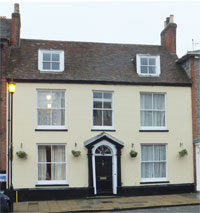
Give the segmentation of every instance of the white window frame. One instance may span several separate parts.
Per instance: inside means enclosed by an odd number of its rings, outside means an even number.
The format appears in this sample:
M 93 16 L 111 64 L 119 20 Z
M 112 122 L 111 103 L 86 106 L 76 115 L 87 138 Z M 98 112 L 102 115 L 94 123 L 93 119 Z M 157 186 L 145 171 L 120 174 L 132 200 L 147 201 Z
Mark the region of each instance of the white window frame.
M 36 119 L 37 117 L 36 122 L 36 129 L 59 129 L 57 130 L 62 129 L 67 129 L 66 124 L 66 90 L 64 89 L 37 89 L 36 92 L 37 92 L 36 99 Z M 65 95 L 64 98 L 65 96 L 65 104 L 64 113 L 65 111 L 64 116 L 64 125 L 57 126 L 49 125 L 38 125 L 38 92 L 40 91 L 64 91 Z
M 64 50 L 58 50 L 48 49 L 50 50 L 46 49 L 39 49 L 38 52 L 38 70 L 40 70 L 42 72 L 63 72 L 64 70 Z M 43 55 L 44 53 L 51 54 L 56 53 L 54 54 L 59 54 L 60 56 L 60 62 L 59 60 L 60 65 L 59 68 L 60 68 L 59 70 L 47 69 L 43 69 Z
M 166 181 L 164 182 L 168 181 L 168 166 L 167 162 L 168 162 L 167 158 L 168 154 L 167 149 L 167 144 L 158 144 L 160 143 L 157 144 L 141 144 L 140 148 L 141 150 L 140 163 L 141 173 L 140 171 L 141 177 L 141 182 L 162 182 Z M 160 178 L 142 178 L 142 163 L 145 162 L 151 162 L 155 163 L 156 162 L 155 160 L 153 161 L 142 161 L 142 147 L 143 145 L 147 145 L 151 146 L 153 145 L 153 147 L 155 146 L 158 145 L 165 145 L 166 155 L 166 160 L 161 161 L 156 161 L 158 162 L 165 162 L 166 164 L 166 177 Z M 153 149 L 153 153 L 154 151 L 154 147 Z
M 60 143 L 56 144 L 58 143 L 39 143 L 35 145 L 37 146 L 36 147 L 37 151 L 36 149 L 37 160 L 36 164 L 37 179 L 36 183 L 39 185 L 64 185 L 68 184 L 67 179 L 67 155 L 66 144 Z M 38 171 L 39 173 L 38 168 L 39 163 L 38 160 L 38 147 L 41 146 L 64 146 L 65 152 L 65 162 L 61 162 L 66 164 L 65 165 L 66 175 L 65 173 L 66 179 L 64 180 L 41 180 L 43 181 L 38 180 Z
M 150 77 L 159 77 L 161 72 L 160 65 L 160 56 L 158 55 L 141 54 L 138 54 L 136 55 L 137 67 L 137 72 L 139 76 Z M 155 59 L 156 61 L 156 70 L 155 74 L 147 73 L 141 73 L 141 58 Z
M 113 114 L 114 110 L 114 103 L 113 105 L 114 101 L 114 93 L 115 92 L 111 91 L 95 90 L 93 91 L 92 92 L 92 130 L 114 130 L 114 112 Z M 93 115 L 94 117 L 93 113 L 94 109 L 93 104 L 94 104 L 94 100 L 93 96 L 94 92 L 109 93 L 113 94 L 112 95 L 112 103 L 111 101 L 112 105 L 112 110 L 111 108 L 112 114 L 112 126 L 98 126 L 94 125 L 93 120 Z M 103 108 L 102 109 L 103 111 Z
M 140 130 L 167 130 L 167 114 L 166 111 L 167 113 L 166 105 L 167 107 L 166 100 L 167 102 L 166 98 L 166 94 L 165 92 L 161 93 L 155 92 L 140 92 Z M 142 110 L 145 111 L 143 110 L 145 109 L 141 109 L 141 94 L 150 94 L 154 95 L 155 94 L 164 95 L 165 101 L 165 126 L 142 126 L 141 123 L 141 112 Z M 149 109 L 146 111 L 150 111 Z M 154 111 L 153 108 L 152 111 Z M 154 110 L 157 111 L 159 110 Z

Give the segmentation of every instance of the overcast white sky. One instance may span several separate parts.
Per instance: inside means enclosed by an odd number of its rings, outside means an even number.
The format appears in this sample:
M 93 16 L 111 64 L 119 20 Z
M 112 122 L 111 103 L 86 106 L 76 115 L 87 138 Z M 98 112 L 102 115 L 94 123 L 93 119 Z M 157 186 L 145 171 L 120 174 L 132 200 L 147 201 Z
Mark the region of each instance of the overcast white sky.
M 58 2 L 52 1 L 45 1 L 41 2 L 36 0 L 35 2 L 27 1 L 6 1 L 2 0 L 0 4 L 0 16 L 5 16 L 10 19 L 14 6 L 14 2 L 20 3 L 21 23 L 21 38 L 40 39 L 75 41 L 88 41 L 95 42 L 118 43 L 149 44 L 160 45 L 160 33 L 163 29 L 166 17 L 173 13 L 175 23 L 177 23 L 177 53 L 179 57 L 183 56 L 188 50 L 193 50 L 192 39 L 199 44 L 194 46 L 194 49 L 200 49 L 200 2 L 198 1 L 170 1 L 166 2 L 160 1 L 105 1 L 75 1 L 67 1 L 67 0 Z

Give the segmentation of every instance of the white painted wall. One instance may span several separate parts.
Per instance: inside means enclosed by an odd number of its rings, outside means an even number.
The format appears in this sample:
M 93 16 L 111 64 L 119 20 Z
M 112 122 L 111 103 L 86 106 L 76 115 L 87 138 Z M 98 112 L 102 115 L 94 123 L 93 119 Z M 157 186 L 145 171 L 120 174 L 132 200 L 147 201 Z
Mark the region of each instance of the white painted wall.
M 14 150 L 13 173 L 13 180 L 14 188 L 35 188 L 37 177 L 36 170 L 36 143 L 66 143 L 67 165 L 67 181 L 70 187 L 84 187 L 88 186 L 88 167 L 87 150 L 84 146 L 83 142 L 101 133 L 98 131 L 91 131 L 92 125 L 92 90 L 114 91 L 114 126 L 115 132 L 107 132 L 125 143 L 121 157 L 122 186 L 140 186 L 140 143 L 163 143 L 167 144 L 167 164 L 168 178 L 170 184 L 189 183 L 193 183 L 193 165 L 192 130 L 191 103 L 191 89 L 186 87 L 139 86 L 99 85 L 71 84 L 55 84 L 23 83 L 17 83 L 14 98 Z M 50 132 L 46 131 L 42 132 L 35 131 L 36 125 L 36 89 L 66 89 L 66 121 L 68 132 Z M 143 132 L 139 132 L 140 124 L 140 92 L 166 92 L 167 124 L 168 132 L 157 132 L 151 133 Z M 22 144 L 22 149 L 28 153 L 28 159 L 24 160 L 18 158 L 15 153 L 21 149 Z M 71 154 L 71 150 L 75 148 L 75 143 L 77 143 L 77 149 L 81 151 L 81 156 L 76 158 Z M 134 149 L 138 152 L 138 156 L 134 159 L 129 156 L 129 153 L 132 148 L 131 143 L 134 143 Z M 186 148 L 189 154 L 183 158 L 178 157 L 178 153 L 182 148 Z M 180 149 L 180 143 L 184 144 Z

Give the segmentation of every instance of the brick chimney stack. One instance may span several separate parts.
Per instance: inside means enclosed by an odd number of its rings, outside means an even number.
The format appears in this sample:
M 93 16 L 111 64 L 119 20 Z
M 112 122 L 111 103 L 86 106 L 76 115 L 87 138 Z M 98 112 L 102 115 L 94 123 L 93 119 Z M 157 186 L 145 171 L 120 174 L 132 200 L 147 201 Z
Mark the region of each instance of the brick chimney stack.
M 20 17 L 19 8 L 19 4 L 15 3 L 14 6 L 14 13 L 12 13 L 12 17 L 11 30 L 11 45 L 18 46 L 20 45 L 20 32 L 21 24 Z
M 164 23 L 164 28 L 162 32 L 161 33 L 161 44 L 162 46 L 166 46 L 171 53 L 176 54 L 176 30 L 177 26 L 174 22 L 174 20 L 173 22 L 174 17 L 173 15 L 169 15 L 171 16 L 167 17 L 165 22 Z

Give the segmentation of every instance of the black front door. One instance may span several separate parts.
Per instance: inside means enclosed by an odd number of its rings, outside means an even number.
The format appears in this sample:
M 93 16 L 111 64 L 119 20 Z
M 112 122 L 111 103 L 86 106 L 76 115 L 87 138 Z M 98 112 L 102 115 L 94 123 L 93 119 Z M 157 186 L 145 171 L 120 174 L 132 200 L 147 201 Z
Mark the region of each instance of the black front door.
M 96 180 L 97 194 L 111 194 L 113 193 L 112 186 L 112 156 L 95 156 L 96 164 Z

